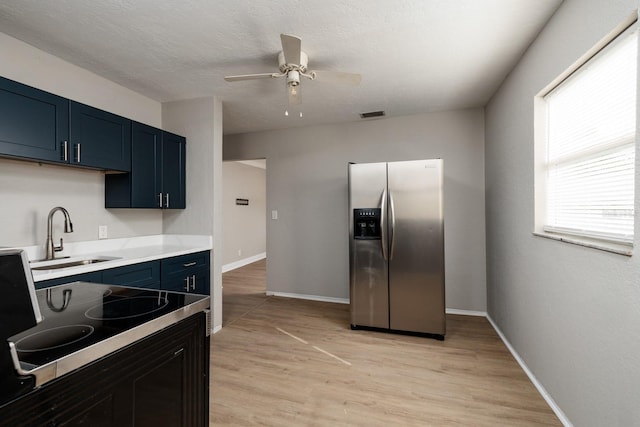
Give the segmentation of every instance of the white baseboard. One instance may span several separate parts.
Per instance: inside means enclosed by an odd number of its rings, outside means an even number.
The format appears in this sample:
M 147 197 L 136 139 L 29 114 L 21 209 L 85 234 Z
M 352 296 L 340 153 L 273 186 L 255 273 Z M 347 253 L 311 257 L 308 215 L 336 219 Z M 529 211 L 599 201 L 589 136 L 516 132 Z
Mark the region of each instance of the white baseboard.
M 213 333 L 211 334 L 214 334 L 218 332 L 223 328 L 221 327 L 223 326 L 219 325 L 213 328 L 211 332 Z
M 447 308 L 446 310 L 446 314 L 463 315 L 470 316 L 487 317 L 487 313 L 483 311 L 464 310 L 451 308 Z
M 293 293 L 275 292 L 267 291 L 266 294 L 268 296 L 272 296 L 292 298 L 309 300 L 326 302 L 346 304 L 349 304 L 349 298 L 339 298 L 322 296 L 302 294 Z
M 350 304 L 350 298 L 339 298 L 304 294 L 292 293 L 276 292 L 266 291 L 266 296 L 274 296 L 310 300 L 346 304 Z M 447 308 L 445 313 L 450 314 L 473 316 L 487 317 L 487 313 L 482 311 L 464 310 L 449 308 Z
M 539 392 L 565 427 L 573 427 L 573 425 L 568 418 L 546 390 L 543 385 L 539 382 L 535 376 L 522 359 L 489 315 L 487 313 L 486 317 L 501 339 Z
M 230 263 L 226 264 L 222 266 L 222 273 L 224 273 L 244 266 L 260 260 L 266 258 L 266 252 L 264 252 L 259 254 Z

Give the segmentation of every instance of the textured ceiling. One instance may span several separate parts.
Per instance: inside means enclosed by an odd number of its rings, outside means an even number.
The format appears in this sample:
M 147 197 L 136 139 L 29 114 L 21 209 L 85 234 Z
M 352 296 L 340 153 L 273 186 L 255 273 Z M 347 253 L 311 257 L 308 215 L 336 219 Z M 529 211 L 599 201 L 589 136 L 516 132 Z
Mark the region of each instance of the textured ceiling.
M 0 31 L 156 100 L 165 101 L 215 95 L 224 102 L 224 134 L 359 120 L 358 112 L 385 110 L 388 117 L 485 105 L 504 78 L 559 5 L 560 0 L 156 0 L 1 0 L 0 5 Z M 224 75 L 277 72 L 277 54 L 281 50 L 279 33 L 295 34 L 302 38 L 302 48 L 309 54 L 309 69 L 356 72 L 362 74 L 362 83 L 356 87 L 306 80 L 302 81 L 302 119 L 296 109 L 286 118 L 287 98 L 284 79 L 269 79 L 228 83 L 223 80 Z

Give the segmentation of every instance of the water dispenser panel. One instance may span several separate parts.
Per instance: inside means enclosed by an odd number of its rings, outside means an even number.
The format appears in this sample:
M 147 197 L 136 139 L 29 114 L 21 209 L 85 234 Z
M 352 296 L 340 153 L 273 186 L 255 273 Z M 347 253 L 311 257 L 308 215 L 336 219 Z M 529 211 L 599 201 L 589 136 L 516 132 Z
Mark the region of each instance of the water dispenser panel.
M 380 224 L 381 210 L 380 208 L 366 208 L 364 209 L 354 209 L 353 213 L 354 217 L 354 239 L 359 240 L 381 240 L 381 228 Z

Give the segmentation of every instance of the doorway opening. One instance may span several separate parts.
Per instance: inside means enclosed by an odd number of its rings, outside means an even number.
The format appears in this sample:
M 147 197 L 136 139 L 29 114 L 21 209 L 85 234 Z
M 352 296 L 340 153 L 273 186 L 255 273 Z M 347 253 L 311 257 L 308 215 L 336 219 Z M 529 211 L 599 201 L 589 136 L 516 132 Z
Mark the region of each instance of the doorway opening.
M 223 231 L 222 278 L 223 295 L 222 299 L 223 327 L 227 326 L 250 310 L 254 306 L 262 303 L 266 297 L 266 159 L 243 161 L 224 161 L 222 173 L 223 177 L 223 195 L 222 212 L 224 227 Z

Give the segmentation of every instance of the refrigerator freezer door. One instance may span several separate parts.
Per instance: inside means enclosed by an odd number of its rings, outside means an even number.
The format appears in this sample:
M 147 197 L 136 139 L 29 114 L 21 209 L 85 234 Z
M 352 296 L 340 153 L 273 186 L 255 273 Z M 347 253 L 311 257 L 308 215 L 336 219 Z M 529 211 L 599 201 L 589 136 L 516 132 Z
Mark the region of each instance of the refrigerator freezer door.
M 443 211 L 443 195 L 442 191 L 443 177 L 442 159 L 388 163 L 389 221 L 390 248 L 389 277 L 390 329 L 441 335 L 445 335 L 444 238 Z
M 383 206 L 386 198 L 386 163 L 371 163 L 367 164 L 349 164 L 349 173 L 350 269 L 350 297 L 351 325 L 356 326 L 362 326 L 384 328 L 389 328 L 388 283 L 388 269 L 383 254 L 386 236 L 386 206 Z M 380 223 L 382 231 L 380 239 L 354 239 L 354 223 L 358 215 L 353 216 L 355 209 L 381 208 Z

